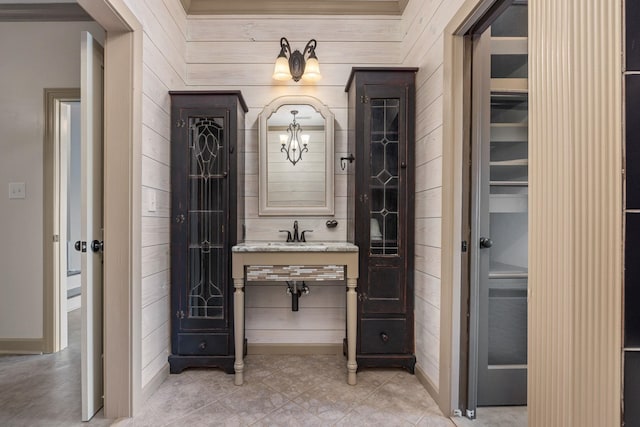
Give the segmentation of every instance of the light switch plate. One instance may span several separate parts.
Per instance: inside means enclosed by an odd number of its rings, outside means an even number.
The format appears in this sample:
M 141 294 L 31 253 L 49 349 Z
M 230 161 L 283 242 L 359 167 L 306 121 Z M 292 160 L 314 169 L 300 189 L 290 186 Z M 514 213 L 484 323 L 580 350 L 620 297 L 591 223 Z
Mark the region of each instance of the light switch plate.
M 157 208 L 156 192 L 152 189 L 149 193 L 148 198 L 148 211 L 151 212 L 155 212 Z
M 9 199 L 25 199 L 26 197 L 25 183 L 21 182 L 23 183 L 9 183 Z

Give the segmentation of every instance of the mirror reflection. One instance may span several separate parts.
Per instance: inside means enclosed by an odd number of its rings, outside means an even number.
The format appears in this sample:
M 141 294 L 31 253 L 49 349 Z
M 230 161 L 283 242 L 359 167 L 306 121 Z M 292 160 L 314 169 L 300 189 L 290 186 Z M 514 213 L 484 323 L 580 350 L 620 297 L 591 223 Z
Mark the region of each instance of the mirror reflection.
M 283 105 L 267 120 L 268 142 L 267 196 L 269 206 L 323 206 L 325 202 L 325 148 L 324 119 L 311 105 Z
M 333 214 L 333 116 L 323 104 L 314 105 L 310 102 L 316 98 L 306 97 L 306 104 L 300 98 L 275 100 L 261 115 L 260 165 L 260 215 L 319 214 Z

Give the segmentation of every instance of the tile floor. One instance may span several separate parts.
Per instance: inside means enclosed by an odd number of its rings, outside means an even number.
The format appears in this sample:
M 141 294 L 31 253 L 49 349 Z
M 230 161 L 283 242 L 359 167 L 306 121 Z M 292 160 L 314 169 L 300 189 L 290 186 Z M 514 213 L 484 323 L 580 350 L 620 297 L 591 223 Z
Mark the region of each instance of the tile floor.
M 347 386 L 345 360 L 341 355 L 250 355 L 246 358 L 245 384 L 239 387 L 234 385 L 233 376 L 216 369 L 192 369 L 168 377 L 135 418 L 116 420 L 105 419 L 101 411 L 88 423 L 80 423 L 80 312 L 70 312 L 70 347 L 56 354 L 28 356 L 0 356 L 0 426 L 13 427 L 99 427 L 113 425 L 120 427 L 159 426 L 385 426 L 454 427 L 453 422 L 442 414 L 433 400 L 415 377 L 400 369 L 367 369 L 358 373 L 358 386 Z M 464 424 L 465 419 L 455 419 L 458 426 L 526 426 L 526 408 L 519 419 L 508 416 L 486 417 L 487 424 L 479 420 Z
M 54 354 L 38 355 L 0 356 L 0 427 L 76 427 L 110 426 L 114 421 L 103 418 L 101 410 L 89 423 L 81 423 L 80 354 L 80 309 L 69 313 L 69 347 L 62 351 Z
M 452 418 L 457 427 L 527 427 L 527 406 L 510 406 L 508 407 L 485 407 L 477 408 L 475 421 L 467 418 L 458 417 Z
M 117 427 L 132 426 L 323 426 L 410 426 L 455 427 L 450 419 L 443 416 L 435 403 L 415 377 L 400 369 L 364 370 L 358 373 L 358 385 L 347 386 L 345 361 L 342 356 L 318 355 L 293 355 L 283 356 L 249 355 L 246 360 L 245 385 L 238 387 L 233 384 L 233 377 L 218 370 L 186 370 L 181 374 L 170 376 L 150 399 L 137 417 L 116 423 Z

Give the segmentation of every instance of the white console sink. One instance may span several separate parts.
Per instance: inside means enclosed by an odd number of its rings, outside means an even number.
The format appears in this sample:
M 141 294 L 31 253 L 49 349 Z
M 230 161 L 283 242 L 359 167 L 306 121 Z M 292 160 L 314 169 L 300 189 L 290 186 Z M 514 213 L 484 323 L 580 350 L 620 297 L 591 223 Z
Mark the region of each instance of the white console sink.
M 323 280 L 319 276 L 336 277 L 338 271 L 340 277 L 346 279 L 347 297 L 346 311 L 347 325 L 347 383 L 355 386 L 357 366 L 356 358 L 357 310 L 358 249 L 356 245 L 346 242 L 266 242 L 245 242 L 232 247 L 232 274 L 235 289 L 234 296 L 235 372 L 235 385 L 243 385 L 244 358 L 243 349 L 245 344 L 244 335 L 244 288 L 247 275 L 254 272 L 258 275 L 266 271 L 266 276 L 259 280 L 281 281 L 296 280 L 304 280 L 306 275 L 313 275 L 312 280 Z

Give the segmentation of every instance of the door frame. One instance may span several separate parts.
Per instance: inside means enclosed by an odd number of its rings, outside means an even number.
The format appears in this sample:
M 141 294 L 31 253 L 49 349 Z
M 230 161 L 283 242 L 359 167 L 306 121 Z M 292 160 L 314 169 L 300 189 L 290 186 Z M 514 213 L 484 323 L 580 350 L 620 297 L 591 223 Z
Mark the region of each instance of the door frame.
M 471 47 L 466 34 L 498 0 L 466 0 L 449 22 L 444 31 L 443 94 L 443 136 L 442 229 L 441 294 L 440 335 L 441 339 L 440 354 L 439 387 L 428 387 L 444 414 L 453 414 L 459 410 L 465 410 L 467 372 L 468 344 L 469 333 L 466 329 L 466 307 L 469 298 L 468 277 L 463 279 L 463 272 L 468 275 L 468 267 L 462 264 L 468 261 L 468 253 L 462 253 L 462 241 L 466 240 L 469 246 L 468 214 L 469 196 L 464 186 L 469 174 L 468 166 L 471 118 L 470 113 Z
M 142 401 L 141 372 L 141 238 L 141 164 L 142 100 L 142 25 L 123 0 L 78 0 L 79 4 L 105 31 L 104 106 L 104 230 L 105 253 L 104 258 L 104 417 L 109 418 L 132 417 Z M 44 250 L 44 332 L 45 351 L 51 351 L 55 339 L 56 315 L 54 308 L 54 283 L 47 279 L 52 277 L 53 255 Z M 53 235 L 53 195 L 49 184 L 53 179 L 53 168 L 48 163 L 53 159 L 45 157 L 45 205 L 45 243 L 50 242 Z M 49 150 L 48 141 L 45 136 L 45 150 Z
M 60 253 L 66 250 L 66 239 L 61 242 L 62 230 L 66 230 L 66 209 L 61 209 L 61 198 L 66 191 L 62 191 L 61 177 L 63 164 L 61 154 L 62 148 L 58 133 L 59 107 L 61 102 L 80 101 L 80 88 L 57 88 L 53 89 L 45 88 L 44 93 L 44 112 L 45 128 L 44 132 L 43 167 L 43 204 L 44 208 L 43 241 L 44 279 L 43 351 L 47 353 L 56 352 L 62 350 L 62 336 L 67 325 L 63 318 L 67 316 L 62 311 L 62 299 L 66 297 L 63 292 L 60 278 L 66 273 L 66 267 L 62 272 L 62 262 L 67 258 Z

